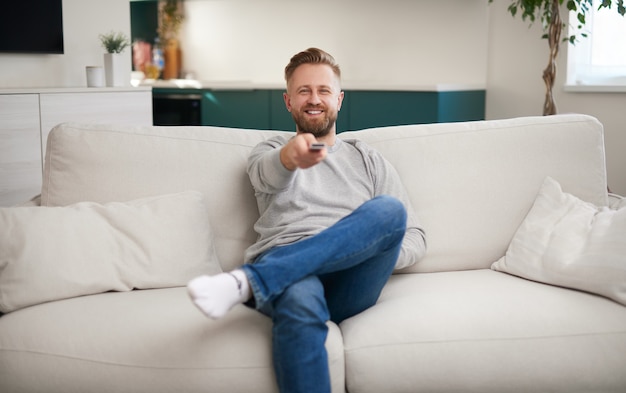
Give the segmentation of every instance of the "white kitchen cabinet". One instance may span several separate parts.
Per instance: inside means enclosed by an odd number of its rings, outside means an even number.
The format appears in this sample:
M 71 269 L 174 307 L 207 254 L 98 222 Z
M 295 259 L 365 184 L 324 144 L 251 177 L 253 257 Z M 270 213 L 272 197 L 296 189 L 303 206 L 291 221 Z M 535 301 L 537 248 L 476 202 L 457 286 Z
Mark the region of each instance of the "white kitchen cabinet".
M 53 127 L 62 122 L 81 122 L 138 125 L 152 125 L 152 100 L 150 88 L 112 88 L 24 89 L 0 90 L 0 206 L 10 206 L 24 202 L 40 193 L 47 137 Z
M 38 194 L 41 187 L 42 173 L 41 138 L 39 116 L 39 103 L 38 96 L 33 94 L 18 94 L 14 95 L 0 95 L 0 206 L 12 205 L 27 200 L 31 197 Z

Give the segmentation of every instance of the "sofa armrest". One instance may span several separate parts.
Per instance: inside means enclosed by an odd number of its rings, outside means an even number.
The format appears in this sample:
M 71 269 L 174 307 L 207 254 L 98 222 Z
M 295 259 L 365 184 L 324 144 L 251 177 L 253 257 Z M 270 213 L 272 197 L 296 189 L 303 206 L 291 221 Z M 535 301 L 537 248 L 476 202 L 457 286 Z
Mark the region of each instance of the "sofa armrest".
M 609 193 L 609 205 L 612 209 L 616 209 L 625 208 L 626 206 L 626 197 L 617 194 L 611 193 Z

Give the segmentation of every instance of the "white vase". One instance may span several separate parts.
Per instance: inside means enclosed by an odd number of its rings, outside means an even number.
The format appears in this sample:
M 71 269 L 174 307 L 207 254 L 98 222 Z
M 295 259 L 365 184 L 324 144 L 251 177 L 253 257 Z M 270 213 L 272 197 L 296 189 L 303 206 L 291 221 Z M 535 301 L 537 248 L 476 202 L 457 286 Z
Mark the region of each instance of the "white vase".
M 123 54 L 119 53 L 105 53 L 104 58 L 105 78 L 107 87 L 120 87 L 125 85 L 124 74 L 124 59 Z

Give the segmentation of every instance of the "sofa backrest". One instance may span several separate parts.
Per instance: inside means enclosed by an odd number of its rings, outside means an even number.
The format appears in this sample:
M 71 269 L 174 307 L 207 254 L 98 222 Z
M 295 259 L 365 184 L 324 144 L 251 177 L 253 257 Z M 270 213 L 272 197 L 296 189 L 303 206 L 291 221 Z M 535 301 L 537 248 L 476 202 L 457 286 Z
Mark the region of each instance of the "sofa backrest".
M 428 247 L 427 256 L 417 265 L 407 268 L 406 272 L 425 272 L 487 268 L 504 254 L 515 232 L 529 210 L 545 177 L 550 176 L 560 182 L 564 191 L 601 206 L 606 206 L 608 202 L 602 125 L 594 118 L 582 115 L 558 115 L 546 117 L 526 117 L 501 120 L 379 128 L 350 133 L 341 133 L 342 137 L 357 137 L 383 153 L 399 172 L 427 234 Z
M 247 155 L 256 144 L 273 135 L 287 132 L 259 131 L 206 127 L 160 127 L 107 125 L 64 123 L 54 128 L 49 135 L 46 153 L 41 201 L 42 206 L 62 206 L 84 201 L 104 203 L 114 201 L 126 201 L 144 197 L 196 189 L 205 195 L 217 254 L 223 269 L 231 269 L 243 263 L 243 251 L 257 239 L 252 226 L 259 216 L 254 193 L 246 173 Z
M 405 272 L 423 272 L 486 268 L 504 253 L 515 231 L 529 209 L 545 176 L 551 176 L 561 183 L 565 191 L 599 205 L 607 205 L 602 125 L 593 118 L 580 114 L 464 123 L 400 126 L 341 133 L 341 138 L 359 138 L 381 151 L 398 170 L 428 236 L 428 253 L 424 260 Z M 231 269 L 242 263 L 244 250 L 257 239 L 252 226 L 258 217 L 254 194 L 245 171 L 247 155 L 258 142 L 278 134 L 294 135 L 288 132 L 233 129 L 214 127 L 143 127 L 66 123 L 58 126 L 50 133 L 47 146 L 41 201 L 42 206 L 61 206 L 83 201 L 107 202 L 128 200 L 191 189 L 200 191 L 205 195 L 217 253 L 224 270 Z

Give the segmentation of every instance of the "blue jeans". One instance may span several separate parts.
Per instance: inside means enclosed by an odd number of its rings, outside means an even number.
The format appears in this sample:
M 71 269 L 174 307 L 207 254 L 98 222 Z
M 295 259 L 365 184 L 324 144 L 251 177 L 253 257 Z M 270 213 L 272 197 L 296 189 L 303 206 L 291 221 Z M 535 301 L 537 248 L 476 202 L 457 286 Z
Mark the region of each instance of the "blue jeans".
M 329 319 L 338 323 L 365 310 L 375 304 L 396 263 L 406 228 L 406 210 L 400 201 L 388 196 L 381 196 L 368 201 L 331 227 L 314 236 L 289 245 L 276 247 L 261 255 L 251 264 L 242 266 L 249 280 L 257 309 L 273 319 L 273 358 L 276 377 L 281 393 L 326 393 L 331 391 L 327 355 L 325 344 L 328 330 L 326 323 Z

